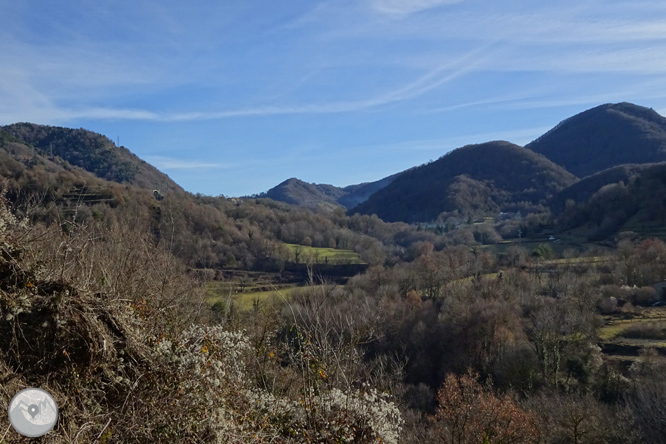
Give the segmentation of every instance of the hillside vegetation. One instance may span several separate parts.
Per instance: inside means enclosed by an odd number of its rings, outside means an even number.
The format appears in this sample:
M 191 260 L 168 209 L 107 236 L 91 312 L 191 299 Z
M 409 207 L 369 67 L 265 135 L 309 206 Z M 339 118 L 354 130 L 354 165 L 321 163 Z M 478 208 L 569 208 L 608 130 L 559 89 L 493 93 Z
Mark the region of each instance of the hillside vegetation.
M 398 173 L 373 182 L 368 182 L 355 185 L 351 185 L 344 188 L 345 194 L 338 199 L 338 203 L 347 208 L 351 208 L 367 200 L 375 192 L 387 186 L 403 173 Z
M 564 229 L 570 229 L 587 224 L 594 228 L 589 237 L 594 240 L 602 240 L 623 231 L 644 231 L 648 229 L 661 228 L 659 236 L 663 235 L 663 228 L 666 224 L 666 162 L 638 167 L 617 168 L 585 179 L 581 185 L 575 185 L 580 192 L 567 194 L 561 198 L 568 196 L 563 210 L 557 214 L 556 222 Z M 618 178 L 618 173 L 620 180 L 602 185 L 606 180 Z
M 399 260 L 413 242 L 429 241 L 442 246 L 447 241 L 441 236 L 421 231 L 405 224 L 390 224 L 369 216 L 346 216 L 342 208 L 326 212 L 316 212 L 264 198 L 231 199 L 190 194 L 178 188 L 163 188 L 158 196 L 153 195 L 152 188 L 106 180 L 95 174 L 101 172 L 94 161 L 79 161 L 93 172 L 72 164 L 60 156 L 51 155 L 5 132 L 0 131 L 0 176 L 4 180 L 7 197 L 20 208 L 36 203 L 30 207 L 33 219 L 66 227 L 73 222 L 82 223 L 97 221 L 112 224 L 120 218 L 135 218 L 137 225 L 147 226 L 157 241 L 168 239 L 177 255 L 190 267 L 211 269 L 232 268 L 237 269 L 279 271 L 293 258 L 286 244 L 296 244 L 311 247 L 354 251 L 366 263 L 377 264 Z M 92 143 L 87 138 L 72 137 L 63 142 L 63 151 L 86 156 Z M 68 131 L 55 127 L 38 127 L 43 140 L 55 139 Z M 108 154 L 109 168 L 115 172 L 118 159 Z M 104 140 L 101 135 L 75 130 L 96 140 Z M 100 154 L 93 150 L 90 155 L 95 158 Z
M 422 244 L 416 259 L 387 268 L 375 266 L 342 287 L 323 283 L 290 292 L 289 298 L 267 298 L 243 311 L 221 300 L 211 310 L 202 302 L 204 287 L 170 251 L 168 239 L 156 242 L 148 228 L 123 219 L 111 225 L 97 221 L 72 225 L 68 231 L 15 216 L 5 200 L 1 200 L 0 215 L 0 402 L 5 408 L 14 393 L 28 386 L 40 386 L 53 394 L 60 407 L 59 423 L 42 441 L 47 443 L 100 441 L 129 443 L 162 442 L 406 443 L 440 442 L 454 432 L 476 443 L 491 437 L 525 443 L 561 443 L 584 435 L 594 442 L 626 443 L 663 442 L 664 431 L 651 425 L 662 417 L 666 393 L 662 339 L 642 340 L 641 346 L 612 339 L 602 327 L 604 317 L 646 319 L 656 296 L 650 284 L 666 277 L 666 244 L 656 240 L 627 244 L 604 261 L 560 260 L 555 270 L 545 269 L 540 259 L 515 249 L 504 258 L 464 246 L 434 251 L 432 245 Z M 0 420 L 7 442 L 30 442 L 15 434 L 4 415 Z M 647 324 L 642 330 L 624 331 L 623 335 L 654 334 Z
M 346 193 L 343 189 L 332 185 L 320 184 L 311 184 L 295 178 L 291 178 L 279 184 L 267 192 L 262 196 L 275 200 L 312 209 L 317 209 L 323 204 L 337 204 L 339 198 L 340 198 Z
M 590 197 L 604 186 L 621 182 L 627 184 L 631 182 L 645 171 L 655 165 L 653 164 L 628 164 L 613 167 L 586 177 L 555 194 L 549 201 L 549 205 L 554 212 L 558 213 L 565 208 L 567 201 L 578 203 L 587 201 Z
M 0 139 L 18 142 L 34 148 L 35 152 L 44 157 L 51 159 L 55 156 L 96 175 L 98 177 L 115 182 L 132 184 L 143 188 L 182 192 L 182 188 L 174 182 L 165 174 L 139 158 L 124 147 L 117 147 L 108 137 L 82 129 L 74 129 L 39 125 L 28 123 L 20 123 L 11 125 L 0 127 Z
M 577 180 L 574 176 L 545 158 L 531 151 L 508 142 L 499 141 L 467 146 L 453 151 L 434 162 L 404 172 L 389 185 L 375 193 L 365 202 L 351 210 L 364 214 L 376 214 L 385 221 L 426 222 L 436 220 L 441 213 L 456 211 L 463 215 L 482 215 L 522 209 L 528 210 Z
M 323 343 L 305 344 L 304 337 L 313 339 L 301 313 L 297 326 L 299 334 L 257 359 L 262 348 L 254 348 L 256 336 L 236 328 L 210 325 L 200 284 L 185 274 L 185 267 L 168 252 L 168 242 L 155 245 L 148 231 L 125 220 L 109 228 L 99 224 L 77 225 L 66 234 L 58 228 L 35 225 L 12 215 L 4 199 L 0 203 L 0 335 L 0 402 L 6 410 L 13 394 L 26 387 L 40 387 L 51 392 L 59 406 L 58 424 L 41 442 L 195 442 L 200 443 L 233 442 L 253 443 L 275 441 L 289 443 L 314 442 L 397 442 L 402 421 L 399 411 L 386 395 L 373 388 L 358 389 L 363 382 L 350 373 L 336 375 L 335 363 L 321 354 L 327 351 Z M 8 442 L 31 442 L 10 428 L 6 414 L 1 416 L 0 425 Z
M 666 399 L 666 347 L 664 343 L 662 293 L 654 284 L 666 280 L 666 243 L 618 231 L 645 225 L 661 231 L 666 224 L 666 165 L 617 168 L 564 193 L 564 210 L 553 215 L 545 204 L 578 179 L 541 155 L 504 141 L 463 147 L 431 163 L 406 172 L 364 202 L 414 220 L 435 220 L 435 224 L 388 223 L 374 215 L 347 215 L 340 206 L 314 211 L 266 198 L 231 198 L 194 195 L 175 188 L 155 196 L 150 187 L 100 178 L 99 161 L 81 160 L 77 166 L 5 131 L 0 138 L 0 346 L 0 408 L 5 409 L 13 394 L 34 385 L 52 392 L 60 407 L 60 419 L 43 443 L 103 442 L 266 443 L 521 443 L 525 444 L 666 442 L 663 424 Z M 582 245 L 574 250 L 549 233 L 585 230 L 608 246 Z M 0 416 L 3 442 L 31 442 L 11 430 L 7 416 Z M 85 154 L 88 144 L 75 136 L 64 152 Z M 325 274 L 326 267 L 357 269 L 356 276 Z M 60 134 L 60 129 L 40 126 L 40 132 Z M 122 171 L 112 160 L 107 171 Z
M 626 103 L 606 104 L 590 109 L 567 119 L 542 136 L 530 143 L 525 147 L 545 156 L 579 177 L 584 177 L 618 165 L 650 163 L 666 161 L 666 119 L 653 110 L 624 102 Z
M 311 209 L 325 209 L 340 205 L 346 208 L 350 208 L 368 199 L 370 195 L 386 186 L 398 177 L 400 173 L 373 182 L 369 182 L 340 188 L 332 185 L 308 183 L 295 178 L 288 179 L 259 196 Z

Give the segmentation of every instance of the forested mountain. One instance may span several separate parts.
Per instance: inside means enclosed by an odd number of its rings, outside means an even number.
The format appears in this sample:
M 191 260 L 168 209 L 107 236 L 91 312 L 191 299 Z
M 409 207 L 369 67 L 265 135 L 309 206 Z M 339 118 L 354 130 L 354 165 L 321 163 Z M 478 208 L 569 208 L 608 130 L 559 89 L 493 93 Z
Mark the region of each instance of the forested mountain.
M 617 183 L 622 182 L 626 185 L 641 175 L 644 171 L 653 167 L 658 164 L 626 164 L 613 167 L 586 177 L 555 194 L 549 201 L 549 205 L 553 211 L 558 212 L 564 209 L 568 201 L 575 203 L 585 202 L 604 186 Z
M 322 207 L 322 205 L 341 205 L 346 208 L 350 208 L 361 203 L 368 199 L 370 195 L 391 183 L 401 172 L 373 182 L 368 182 L 349 186 L 342 188 L 326 184 L 307 183 L 294 177 L 283 182 L 261 195 L 261 197 L 267 197 L 274 200 L 312 209 L 317 209 Z
M 82 168 L 101 178 L 120 183 L 126 183 L 149 189 L 157 189 L 163 191 L 184 191 L 165 174 L 141 159 L 124 147 L 118 147 L 109 139 L 102 135 L 82 129 L 74 129 L 25 123 L 17 123 L 0 128 L 0 137 L 8 141 L 19 142 L 34 148 L 36 153 L 48 158 L 55 156 L 59 157 L 71 164 Z
M 353 250 L 367 263 L 374 264 L 397 260 L 413 242 L 428 241 L 436 245 L 443 245 L 443 239 L 433 233 L 420 231 L 405 224 L 389 224 L 370 216 L 346 216 L 342 208 L 326 213 L 319 213 L 268 199 L 230 199 L 197 195 L 185 192 L 147 163 L 132 179 L 149 187 L 111 181 L 96 176 L 105 168 L 109 172 L 118 171 L 114 148 L 99 145 L 106 139 L 87 131 L 56 128 L 56 134 L 74 134 L 62 144 L 61 151 L 93 171 L 87 171 L 58 156 L 47 153 L 0 129 L 0 177 L 5 195 L 20 208 L 26 208 L 34 219 L 50 224 L 60 224 L 64 229 L 99 221 L 111 226 L 129 222 L 152 234 L 156 242 L 168 241 L 172 249 L 187 266 L 198 268 L 229 268 L 251 270 L 279 270 L 290 257 L 284 243 Z M 161 195 L 154 196 L 152 190 L 156 182 L 147 181 L 141 171 L 158 173 L 147 177 L 164 180 Z M 47 132 L 50 128 L 27 125 L 23 127 Z M 135 159 L 131 153 L 119 159 Z M 89 159 L 88 152 L 95 159 L 101 156 L 103 161 Z
M 493 142 L 461 148 L 435 162 L 395 174 L 378 181 L 340 188 L 330 185 L 311 184 L 292 178 L 271 189 L 262 196 L 308 208 L 315 209 L 338 204 L 361 214 L 375 214 L 387 221 L 423 222 L 435 220 L 440 214 L 477 215 L 507 210 L 522 210 L 523 215 L 530 211 L 530 207 L 544 202 L 545 197 L 553 197 L 549 202 L 555 212 L 562 211 L 567 198 L 579 202 L 587 199 L 604 185 L 627 180 L 643 168 L 642 164 L 666 161 L 666 119 L 651 109 L 627 103 L 601 105 L 564 120 L 554 128 L 526 146 L 527 150 L 506 142 Z M 576 185 L 576 176 L 585 177 L 602 172 Z M 532 151 L 545 157 L 530 155 Z
M 337 204 L 338 199 L 344 195 L 345 191 L 341 188 L 332 185 L 308 183 L 296 178 L 290 178 L 267 191 L 262 197 L 266 197 L 278 201 L 313 209 L 317 209 L 322 204 Z
M 564 169 L 544 157 L 522 147 L 503 141 L 496 141 L 475 145 L 470 145 L 454 150 L 436 161 L 404 172 L 389 185 L 373 194 L 369 199 L 351 210 L 363 214 L 375 214 L 387 221 L 425 222 L 435 220 L 443 212 L 458 212 L 465 215 L 484 214 L 536 205 L 574 182 L 576 178 Z
M 618 167 L 597 174 L 584 179 L 555 197 L 557 204 L 552 207 L 556 212 L 556 222 L 565 230 L 585 225 L 593 229 L 589 236 L 590 240 L 603 240 L 622 231 L 639 231 L 648 232 L 653 229 L 660 231 L 666 222 L 666 163 L 634 165 Z
M 545 156 L 579 177 L 584 177 L 615 166 L 634 163 L 639 164 L 666 161 L 666 118 L 651 109 L 624 102 L 616 104 L 605 104 L 580 113 L 563 121 L 548 132 L 525 147 Z
M 663 236 L 666 223 L 666 163 L 618 167 L 581 180 L 541 155 L 504 141 L 462 147 L 433 162 L 402 173 L 359 207 L 374 205 L 383 216 L 419 220 L 520 210 L 510 218 L 423 228 L 358 214 L 349 217 L 341 206 L 318 212 L 266 198 L 229 198 L 194 195 L 166 185 L 161 196 L 151 192 L 155 182 L 125 175 L 132 160 L 87 139 L 83 130 L 56 130 L 72 137 L 60 143 L 63 156 L 44 150 L 6 131 L 0 131 L 0 366 L 3 383 L 0 400 L 6 407 L 14 393 L 27 386 L 47 387 L 62 407 L 58 423 L 42 442 L 155 442 L 406 443 L 439 443 L 454 435 L 459 442 L 561 443 L 566 442 L 625 443 L 666 442 L 662 421 L 666 394 L 666 333 L 660 323 L 666 313 L 652 284 L 666 279 L 666 244 L 656 238 L 640 241 L 625 235 L 615 251 L 604 251 L 592 244 L 584 253 L 547 238 L 553 224 L 559 232 L 593 224 L 590 238 L 601 239 L 636 226 L 653 224 L 655 236 Z M 284 277 L 291 251 L 307 251 L 310 246 L 354 250 L 366 264 L 342 285 L 332 284 L 309 268 L 306 285 L 281 289 L 280 298 L 259 298 L 261 290 L 244 292 L 248 275 Z M 7 442 L 23 442 L 3 415 L 0 424 Z M 366 192 L 378 183 L 348 187 L 345 196 Z M 544 206 L 550 199 L 565 206 L 554 218 Z M 251 307 L 242 308 L 238 296 L 254 297 Z M 523 242 L 513 238 L 520 229 Z

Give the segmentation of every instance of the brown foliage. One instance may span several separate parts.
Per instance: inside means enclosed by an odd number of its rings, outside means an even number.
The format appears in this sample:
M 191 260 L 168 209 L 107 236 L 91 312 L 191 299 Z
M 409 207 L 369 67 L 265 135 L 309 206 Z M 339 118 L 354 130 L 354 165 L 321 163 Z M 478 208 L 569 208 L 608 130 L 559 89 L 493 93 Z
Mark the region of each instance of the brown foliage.
M 179 389 L 187 377 L 173 368 L 156 349 L 156 344 L 163 340 L 181 337 L 180 333 L 190 322 L 199 320 L 201 291 L 171 254 L 153 245 L 139 232 L 126 226 L 106 232 L 74 224 L 67 234 L 57 226 L 34 226 L 12 215 L 4 200 L 0 200 L 0 378 L 3 390 L 0 394 L 0 405 L 5 405 L 18 390 L 32 386 L 43 387 L 53 394 L 60 407 L 59 422 L 49 442 L 71 441 L 90 442 L 103 430 L 122 442 L 158 442 L 177 432 L 184 442 L 208 435 L 207 425 L 202 425 L 198 416 L 206 407 L 199 398 Z M 19 439 L 13 432 L 8 437 L 12 443 Z M 6 421 L 0 423 L 5 430 Z
M 584 444 L 619 443 L 626 444 L 636 442 L 663 442 L 659 440 L 643 441 L 633 429 L 631 412 L 621 408 L 608 406 L 597 400 L 592 395 L 566 394 L 555 392 L 546 392 L 531 397 L 526 403 L 529 410 L 540 418 L 543 437 L 545 442 L 557 444 L 561 443 Z
M 438 434 L 442 441 L 447 444 L 494 443 L 498 444 L 521 443 L 533 443 L 538 442 L 539 435 L 537 418 L 532 414 L 523 410 L 508 396 L 501 397 L 494 394 L 489 386 L 483 386 L 478 379 L 478 375 L 471 372 L 459 377 L 450 373 L 446 378 L 444 383 L 437 396 L 439 407 L 434 417 Z

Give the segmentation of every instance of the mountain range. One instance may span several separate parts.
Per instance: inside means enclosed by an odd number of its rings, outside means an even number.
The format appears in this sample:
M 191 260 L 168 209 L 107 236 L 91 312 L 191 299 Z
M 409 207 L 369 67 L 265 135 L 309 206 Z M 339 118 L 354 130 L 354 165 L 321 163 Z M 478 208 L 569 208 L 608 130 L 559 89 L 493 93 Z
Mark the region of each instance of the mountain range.
M 566 119 L 524 147 L 505 141 L 496 141 L 466 146 L 449 152 L 435 161 L 409 169 L 376 181 L 343 187 L 305 182 L 295 178 L 288 179 L 259 196 L 314 210 L 341 207 L 346 208 L 350 214 L 375 214 L 387 222 L 420 222 L 441 221 L 450 215 L 478 216 L 507 211 L 531 212 L 538 207 L 550 207 L 554 214 L 563 211 L 569 202 L 582 205 L 603 188 L 616 183 L 630 184 L 649 170 L 653 176 L 657 170 L 648 165 L 666 161 L 666 119 L 651 109 L 628 103 L 618 103 L 598 106 Z M 64 199 L 74 191 L 85 194 L 92 201 L 122 200 L 121 190 L 90 179 L 94 177 L 149 190 L 181 194 L 185 191 L 170 178 L 123 147 L 119 147 L 106 137 L 83 129 L 73 129 L 24 123 L 0 126 L 0 176 L 22 178 L 18 188 L 45 190 L 52 184 L 49 192 L 55 200 Z
M 623 180 L 640 172 L 644 164 L 666 161 L 666 118 L 649 108 L 624 102 L 597 106 L 566 119 L 544 134 L 522 148 L 508 142 L 492 142 L 459 148 L 431 163 L 412 168 L 371 184 L 366 193 L 354 195 L 348 191 L 354 187 L 339 188 L 328 185 L 306 184 L 295 179 L 284 182 L 266 193 L 266 197 L 316 209 L 321 202 L 338 203 L 354 213 L 375 214 L 388 221 L 423 222 L 433 221 L 441 214 L 457 211 L 462 214 L 475 215 L 540 204 L 562 208 L 568 196 L 575 195 L 577 199 L 588 198 L 604 185 Z M 578 180 L 601 173 L 579 184 Z

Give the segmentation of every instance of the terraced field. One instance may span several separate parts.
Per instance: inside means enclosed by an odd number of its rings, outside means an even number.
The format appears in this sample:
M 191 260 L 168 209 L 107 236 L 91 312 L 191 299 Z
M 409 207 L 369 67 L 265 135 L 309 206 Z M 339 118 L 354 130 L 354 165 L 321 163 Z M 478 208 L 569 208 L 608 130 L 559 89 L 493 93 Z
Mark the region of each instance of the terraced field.
M 653 308 L 646 308 L 638 312 L 629 314 L 607 316 L 605 320 L 606 324 L 599 330 L 598 334 L 603 352 L 614 359 L 629 362 L 635 360 L 641 349 L 650 348 L 655 349 L 661 355 L 666 355 L 666 307 L 655 307 Z
M 327 264 L 365 264 L 358 254 L 351 250 L 345 250 L 329 248 L 322 248 L 291 244 L 285 244 L 289 249 L 293 262 L 302 263 Z
M 299 287 L 299 283 L 294 281 L 284 281 L 279 274 L 274 273 L 248 272 L 244 272 L 225 277 L 225 280 L 219 281 L 211 281 L 206 284 L 206 302 L 212 305 L 218 302 L 226 303 L 229 298 L 241 309 L 250 309 L 256 301 L 266 301 L 274 297 L 280 298 L 289 296 L 289 294 Z
M 226 303 L 229 297 L 237 307 L 242 310 L 251 310 L 255 305 L 269 302 L 272 300 L 278 300 L 289 299 L 292 293 L 302 288 L 297 286 L 286 286 L 272 290 L 240 292 L 229 294 L 228 289 L 223 285 L 209 285 L 217 283 L 214 282 L 209 284 L 207 291 L 208 295 L 205 301 L 212 305 L 218 302 Z
M 306 287 L 310 278 L 309 270 L 314 272 L 315 282 L 320 280 L 344 285 L 347 278 L 357 273 L 367 265 L 356 252 L 349 250 L 341 250 L 329 248 L 318 248 L 292 244 L 286 244 L 292 255 L 293 262 L 281 272 L 277 273 L 235 270 L 225 270 L 221 280 L 211 281 L 206 284 L 206 302 L 212 305 L 218 303 L 226 303 L 230 300 L 239 308 L 243 310 L 251 309 L 258 304 L 266 303 L 272 300 L 288 300 L 294 293 Z
M 294 284 L 290 286 L 285 286 L 271 290 L 253 291 L 231 294 L 225 291 L 223 286 L 210 285 L 207 289 L 208 295 L 205 301 L 212 305 L 218 302 L 225 303 L 230 299 L 238 309 L 245 311 L 253 309 L 255 306 L 268 304 L 273 301 L 289 301 L 295 292 L 312 290 L 311 288 Z

